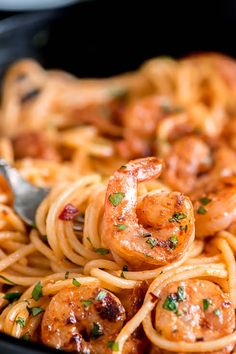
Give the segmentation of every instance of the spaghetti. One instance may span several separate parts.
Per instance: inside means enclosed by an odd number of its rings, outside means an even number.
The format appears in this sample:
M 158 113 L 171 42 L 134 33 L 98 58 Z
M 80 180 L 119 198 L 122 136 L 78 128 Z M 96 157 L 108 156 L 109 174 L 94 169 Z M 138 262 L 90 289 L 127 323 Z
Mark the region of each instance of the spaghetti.
M 192 56 L 179 60 L 163 57 L 150 60 L 135 72 L 101 80 L 81 80 L 60 71 L 46 71 L 33 60 L 21 60 L 9 69 L 4 80 L 0 116 L 0 156 L 17 168 L 24 178 L 38 186 L 49 187 L 50 191 L 37 210 L 34 228 L 25 225 L 13 208 L 13 195 L 4 178 L 0 179 L 0 331 L 25 340 L 37 341 L 58 349 L 81 353 L 157 354 L 178 353 L 209 353 L 226 354 L 234 351 L 236 340 L 235 316 L 236 300 L 236 199 L 236 154 L 235 150 L 236 76 L 236 62 L 220 54 L 207 53 Z

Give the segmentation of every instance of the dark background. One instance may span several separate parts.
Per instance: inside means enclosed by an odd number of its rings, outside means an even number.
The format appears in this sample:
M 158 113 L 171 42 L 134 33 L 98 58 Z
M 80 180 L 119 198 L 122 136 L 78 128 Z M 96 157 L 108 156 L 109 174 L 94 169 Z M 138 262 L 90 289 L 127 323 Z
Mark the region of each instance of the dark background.
M 100 0 L 81 3 L 68 8 L 57 10 L 24 14 L 0 13 L 1 18 L 9 17 L 0 21 L 0 76 L 8 64 L 19 58 L 28 56 L 37 58 L 45 67 L 59 67 L 83 77 L 90 76 L 107 76 L 129 70 L 135 69 L 146 59 L 159 55 L 169 55 L 177 57 L 198 51 L 219 51 L 236 57 L 236 0 L 210 1 L 193 0 L 183 1 L 168 0 L 158 1 Z
M 61 68 L 73 73 L 82 77 L 96 77 L 107 76 L 135 69 L 146 59 L 159 55 L 167 55 L 178 57 L 194 52 L 205 51 L 218 51 L 236 57 L 236 0 L 185 0 L 140 1 L 136 0 L 95 0 L 78 4 L 68 8 L 50 11 L 22 13 L 12 13 L 0 12 L 0 80 L 7 67 L 16 60 L 23 57 L 32 57 L 38 59 L 46 68 Z M 9 354 L 38 354 L 55 352 L 36 344 L 24 343 L 0 333 L 0 353 Z

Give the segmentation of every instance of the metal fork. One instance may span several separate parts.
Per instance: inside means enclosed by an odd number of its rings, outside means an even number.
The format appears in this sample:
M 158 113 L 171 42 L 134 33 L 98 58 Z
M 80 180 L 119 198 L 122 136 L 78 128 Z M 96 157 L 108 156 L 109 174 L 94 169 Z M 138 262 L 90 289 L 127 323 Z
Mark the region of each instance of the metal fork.
M 4 160 L 0 158 L 0 173 L 4 176 L 12 190 L 14 198 L 13 208 L 22 219 L 29 225 L 34 226 L 35 224 L 35 217 L 36 211 L 39 205 L 49 192 L 49 188 L 43 188 L 37 187 L 26 181 L 20 174 L 16 169 L 11 166 Z

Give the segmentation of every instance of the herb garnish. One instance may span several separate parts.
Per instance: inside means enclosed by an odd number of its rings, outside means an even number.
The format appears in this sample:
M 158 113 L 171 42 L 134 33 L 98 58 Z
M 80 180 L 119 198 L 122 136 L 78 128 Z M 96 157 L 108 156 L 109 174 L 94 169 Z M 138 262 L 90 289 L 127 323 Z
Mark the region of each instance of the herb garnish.
M 210 203 L 211 201 L 212 200 L 206 197 L 203 197 L 198 200 L 200 201 L 202 205 L 206 205 Z
M 204 311 L 208 310 L 209 306 L 212 304 L 212 300 L 208 298 L 202 300 L 203 304 L 203 309 Z
M 32 292 L 32 298 L 36 301 L 38 301 L 42 295 L 42 287 L 41 282 L 38 282 L 35 286 Z
M 97 322 L 94 322 L 93 325 L 93 327 L 91 331 L 91 338 L 95 339 L 103 335 L 103 332 L 101 324 Z
M 146 240 L 146 244 L 147 242 L 149 244 L 151 249 L 153 249 L 157 244 L 157 240 L 151 237 L 150 237 Z
M 81 286 L 81 283 L 74 278 L 73 277 L 72 283 L 73 285 L 78 287 Z
M 127 226 L 123 224 L 117 224 L 114 226 L 123 231 L 126 230 Z
M 10 293 L 6 293 L 3 298 L 9 301 L 10 303 L 16 301 L 14 300 L 18 300 L 21 297 L 22 293 L 20 292 L 8 292 Z
M 28 334 L 25 334 L 20 338 L 26 341 L 29 341 L 30 337 Z
M 96 300 L 101 301 L 106 297 L 107 293 L 105 290 L 101 290 L 96 297 Z
M 95 252 L 101 254 L 102 255 L 106 255 L 110 253 L 109 249 L 103 248 L 96 248 L 98 249 L 94 249 Z
M 177 297 L 178 297 L 177 301 L 180 302 L 185 300 L 185 292 L 183 287 L 179 286 L 177 289 Z
M 168 219 L 170 223 L 171 222 L 175 222 L 180 223 L 180 220 L 184 219 L 188 216 L 187 215 L 181 212 L 177 213 L 179 212 L 177 212 L 173 214 L 171 218 Z
M 34 317 L 43 312 L 44 312 L 44 309 L 40 307 L 33 307 L 31 308 L 27 307 L 28 310 L 31 315 L 32 313 L 33 317 Z
M 87 300 L 80 300 L 84 305 L 84 309 L 87 310 L 90 305 L 93 304 L 93 300 L 95 299 L 91 298 Z
M 24 318 L 20 317 L 19 316 L 16 320 L 16 323 L 20 325 L 21 328 L 24 328 L 25 326 L 25 322 Z
M 119 350 L 119 343 L 114 341 L 108 341 L 107 346 L 109 348 L 113 350 L 111 351 L 118 352 Z
M 121 192 L 116 192 L 118 193 L 114 193 L 110 194 L 108 198 L 112 205 L 116 207 L 117 206 L 121 203 L 125 196 L 125 193 Z
M 170 237 L 169 240 L 170 243 L 169 248 L 172 250 L 176 248 L 178 244 L 178 239 L 177 235 L 174 235 Z
M 198 207 L 197 212 L 199 214 L 203 215 L 207 213 L 207 211 L 202 205 Z
M 152 235 L 152 233 L 150 232 L 144 232 L 142 236 L 145 237 L 151 237 Z
M 167 296 L 163 305 L 163 308 L 167 310 L 172 311 L 176 313 L 177 313 L 178 308 L 177 297 L 176 298 L 175 294 L 171 294 Z
M 5 277 L 1 275 L 0 274 L 0 278 L 9 283 L 13 285 L 18 285 L 16 283 Z

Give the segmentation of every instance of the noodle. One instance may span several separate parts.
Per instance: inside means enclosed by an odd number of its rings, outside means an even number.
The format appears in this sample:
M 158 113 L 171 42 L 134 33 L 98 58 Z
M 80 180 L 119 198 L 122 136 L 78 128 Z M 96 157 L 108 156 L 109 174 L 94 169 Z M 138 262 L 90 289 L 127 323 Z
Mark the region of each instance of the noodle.
M 79 79 L 60 71 L 46 71 L 36 62 L 26 59 L 13 64 L 5 76 L 2 94 L 0 129 L 0 157 L 15 167 L 26 180 L 37 186 L 48 188 L 49 192 L 37 209 L 34 227 L 27 226 L 14 210 L 14 196 L 4 178 L 0 177 L 0 331 L 15 337 L 39 342 L 58 349 L 79 353 L 130 354 L 206 353 L 227 354 L 235 352 L 236 334 L 235 312 L 236 306 L 236 126 L 235 121 L 236 103 L 236 64 L 233 59 L 214 53 L 204 53 L 177 60 L 165 57 L 155 58 L 145 63 L 135 72 L 101 80 Z

